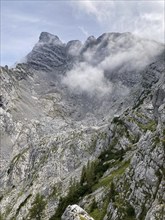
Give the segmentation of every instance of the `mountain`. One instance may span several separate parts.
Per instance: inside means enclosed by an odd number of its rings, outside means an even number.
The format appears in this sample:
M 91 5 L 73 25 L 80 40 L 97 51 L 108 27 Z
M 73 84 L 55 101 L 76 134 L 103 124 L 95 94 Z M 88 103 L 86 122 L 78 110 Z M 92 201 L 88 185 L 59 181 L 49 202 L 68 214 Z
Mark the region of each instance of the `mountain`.
M 46 32 L 42 32 L 38 42 L 26 57 L 26 62 L 17 64 L 16 68 L 1 67 L 1 92 L 0 99 L 1 141 L 0 218 L 5 220 L 16 219 L 21 220 L 26 219 L 65 220 L 69 219 L 78 220 L 85 219 L 106 220 L 135 219 L 139 220 L 164 219 L 165 215 L 164 203 L 165 167 L 164 161 L 165 155 L 165 72 L 164 45 L 154 41 L 139 38 L 130 33 L 106 33 L 97 38 L 91 36 L 83 43 L 77 40 L 64 43 L 56 36 Z

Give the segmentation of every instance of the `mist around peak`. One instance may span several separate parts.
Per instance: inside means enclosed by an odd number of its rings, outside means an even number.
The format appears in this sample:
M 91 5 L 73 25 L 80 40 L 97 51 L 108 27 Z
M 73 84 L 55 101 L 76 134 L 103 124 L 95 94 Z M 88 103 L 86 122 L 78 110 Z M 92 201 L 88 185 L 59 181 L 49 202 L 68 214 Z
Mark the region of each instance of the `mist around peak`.
M 72 92 L 77 93 L 86 92 L 90 94 L 99 94 L 99 96 L 103 96 L 113 91 L 112 87 L 114 87 L 113 82 L 117 82 L 126 86 L 130 87 L 137 83 L 141 77 L 140 72 L 144 70 L 146 66 L 153 62 L 159 54 L 163 53 L 164 46 L 154 41 L 139 38 L 130 33 L 105 33 L 96 39 L 93 37 L 89 37 L 82 47 L 79 43 L 79 47 L 72 47 L 71 54 L 76 56 L 73 58 L 77 59 L 71 70 L 66 71 L 66 73 L 62 81 Z M 79 51 L 79 55 L 77 55 L 77 51 Z M 128 85 L 128 81 L 131 83 Z

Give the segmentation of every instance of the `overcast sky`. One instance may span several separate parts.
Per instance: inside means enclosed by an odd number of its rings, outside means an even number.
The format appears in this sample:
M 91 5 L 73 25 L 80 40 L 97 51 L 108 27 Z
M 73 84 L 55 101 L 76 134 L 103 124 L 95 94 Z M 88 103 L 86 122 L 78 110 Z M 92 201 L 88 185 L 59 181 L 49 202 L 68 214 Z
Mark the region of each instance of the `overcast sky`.
M 144 0 L 125 0 L 121 1 L 117 0 L 107 1 L 61 1 L 51 0 L 47 1 L 41 0 L 1 0 L 1 65 L 11 65 L 25 57 L 28 52 L 30 52 L 34 45 L 38 40 L 39 35 L 43 30 L 59 36 L 60 39 L 64 42 L 75 39 L 83 41 L 90 35 L 98 36 L 105 32 L 131 32 L 143 37 L 156 40 L 164 43 L 164 0 L 154 0 L 152 1 L 148 0 L 142 1 Z

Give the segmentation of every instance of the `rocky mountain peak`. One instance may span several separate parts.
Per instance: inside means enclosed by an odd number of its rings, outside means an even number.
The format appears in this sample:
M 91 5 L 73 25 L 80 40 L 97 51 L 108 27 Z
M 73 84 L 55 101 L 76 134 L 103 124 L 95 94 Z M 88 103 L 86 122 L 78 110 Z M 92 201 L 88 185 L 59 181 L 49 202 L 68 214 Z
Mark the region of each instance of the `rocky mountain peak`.
M 43 43 L 58 44 L 62 44 L 62 43 L 59 38 L 58 36 L 51 34 L 47 32 L 41 32 L 40 36 L 39 37 L 39 43 Z
M 86 43 L 89 43 L 87 44 L 92 43 L 96 41 L 96 38 L 93 36 L 89 36 L 86 41 Z

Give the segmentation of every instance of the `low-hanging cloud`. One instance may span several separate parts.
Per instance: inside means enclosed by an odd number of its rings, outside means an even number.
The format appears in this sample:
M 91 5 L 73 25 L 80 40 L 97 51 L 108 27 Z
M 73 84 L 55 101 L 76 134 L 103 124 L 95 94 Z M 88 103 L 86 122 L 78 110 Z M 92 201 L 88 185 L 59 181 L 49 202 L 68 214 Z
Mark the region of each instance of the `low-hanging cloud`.
M 63 83 L 69 87 L 74 93 L 88 92 L 90 96 L 91 95 L 95 94 L 99 95 L 103 95 L 111 91 L 111 83 L 106 81 L 105 79 L 103 70 L 98 67 L 94 67 L 89 64 L 85 62 L 81 62 L 83 63 L 77 63 L 72 70 L 68 71 L 66 75 L 63 79 Z
M 162 52 L 164 48 L 162 44 L 158 44 L 157 42 L 143 39 L 139 38 L 128 33 L 129 36 L 130 34 L 130 37 L 125 36 L 124 34 L 116 40 L 116 42 L 109 41 L 108 49 L 109 51 L 109 55 L 105 57 L 105 58 L 99 65 L 102 69 L 106 70 L 113 71 L 116 69 L 120 69 L 121 72 L 132 71 L 141 71 L 145 66 L 150 64 L 155 57 Z
M 63 83 L 69 87 L 73 93 L 77 93 L 86 92 L 91 95 L 96 94 L 101 96 L 107 94 L 107 93 L 112 94 L 115 88 L 120 89 L 121 96 L 129 93 L 129 86 L 124 84 L 126 81 L 135 82 L 139 80 L 141 76 L 140 72 L 155 59 L 155 57 L 165 50 L 163 45 L 151 40 L 146 40 L 135 36 L 130 33 L 116 34 L 118 33 L 111 33 L 102 35 L 101 40 L 91 38 L 91 45 L 88 39 L 87 41 L 90 45 L 87 46 L 86 43 L 82 47 L 82 52 L 80 61 L 77 61 L 73 68 L 67 72 L 65 77 L 63 79 Z M 83 52 L 83 48 L 87 48 L 84 50 Z

